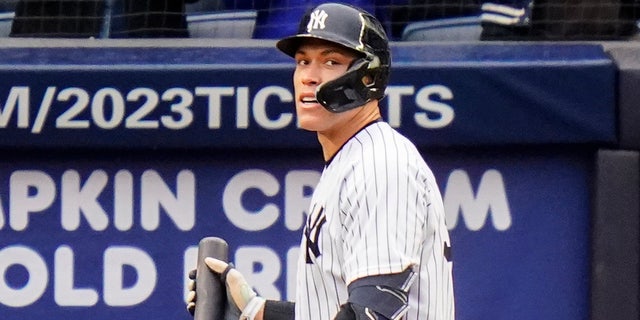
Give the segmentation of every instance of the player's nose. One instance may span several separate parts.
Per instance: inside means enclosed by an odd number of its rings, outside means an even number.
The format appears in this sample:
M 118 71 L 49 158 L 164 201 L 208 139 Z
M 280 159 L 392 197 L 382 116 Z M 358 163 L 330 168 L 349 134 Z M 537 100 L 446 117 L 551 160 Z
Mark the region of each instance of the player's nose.
M 301 69 L 300 79 L 303 85 L 317 85 L 321 83 L 321 75 L 320 70 L 319 68 L 312 65 L 310 65 L 302 70 Z

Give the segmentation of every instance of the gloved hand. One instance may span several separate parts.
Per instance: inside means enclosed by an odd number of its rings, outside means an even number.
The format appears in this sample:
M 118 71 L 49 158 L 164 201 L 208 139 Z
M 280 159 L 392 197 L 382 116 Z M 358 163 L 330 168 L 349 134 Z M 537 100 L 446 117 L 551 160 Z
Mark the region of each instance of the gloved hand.
M 188 278 L 190 279 L 188 285 L 189 292 L 187 296 L 187 303 L 186 307 L 189 313 L 190 313 L 193 317 L 195 312 L 196 298 L 196 281 L 197 269 L 192 269 L 188 274 Z
M 260 314 L 259 318 L 261 320 L 265 299 L 257 295 L 246 281 L 242 274 L 234 268 L 233 264 L 222 261 L 208 256 L 204 261 L 209 268 L 217 274 L 219 274 L 226 287 L 227 299 L 229 305 L 225 313 L 225 319 L 247 319 L 252 320 L 256 318 L 256 315 Z M 195 310 L 196 300 L 196 285 L 195 283 L 196 273 L 193 269 L 189 274 L 190 281 L 189 286 L 190 291 L 187 298 L 187 310 L 193 315 Z

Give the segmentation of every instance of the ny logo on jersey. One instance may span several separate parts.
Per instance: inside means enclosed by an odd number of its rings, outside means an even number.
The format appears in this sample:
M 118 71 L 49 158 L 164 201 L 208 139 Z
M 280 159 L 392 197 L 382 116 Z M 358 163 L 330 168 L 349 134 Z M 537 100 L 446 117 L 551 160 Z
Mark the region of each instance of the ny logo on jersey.
M 319 241 L 320 230 L 326 221 L 326 217 L 324 211 L 322 207 L 316 213 L 310 215 L 306 225 L 304 233 L 306 241 L 306 263 L 309 264 L 313 263 L 312 258 L 318 258 L 321 254 L 318 243 Z
M 326 28 L 325 27 L 325 20 L 327 19 L 328 15 L 324 10 L 316 10 L 311 14 L 310 19 L 307 25 L 307 32 L 311 32 L 311 30 L 322 29 Z

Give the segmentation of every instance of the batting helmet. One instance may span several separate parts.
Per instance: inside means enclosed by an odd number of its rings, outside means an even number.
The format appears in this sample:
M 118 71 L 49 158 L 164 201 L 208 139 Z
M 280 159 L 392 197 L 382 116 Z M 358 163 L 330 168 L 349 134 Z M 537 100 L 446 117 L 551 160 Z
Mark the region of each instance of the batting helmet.
M 297 34 L 283 39 L 277 42 L 277 48 L 293 58 L 297 50 L 304 40 L 309 38 L 322 39 L 342 46 L 357 52 L 361 57 L 353 61 L 345 74 L 336 79 L 321 84 L 316 90 L 316 98 L 321 105 L 331 112 L 343 112 L 361 106 L 374 99 L 382 99 L 388 82 L 391 60 L 391 56 L 387 36 L 381 24 L 374 16 L 359 8 L 344 4 L 329 3 L 319 5 L 313 9 L 302 18 Z

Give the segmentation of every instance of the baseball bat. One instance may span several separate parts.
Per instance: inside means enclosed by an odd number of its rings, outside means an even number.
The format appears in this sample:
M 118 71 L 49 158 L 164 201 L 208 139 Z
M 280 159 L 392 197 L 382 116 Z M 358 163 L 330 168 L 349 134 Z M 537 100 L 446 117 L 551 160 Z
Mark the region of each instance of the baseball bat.
M 226 298 L 226 290 L 219 277 L 215 275 L 204 263 L 204 257 L 211 257 L 228 262 L 228 244 L 223 239 L 215 237 L 207 237 L 200 240 L 198 250 L 198 254 L 196 282 L 196 307 L 194 313 L 194 320 L 220 320 L 224 319 Z

